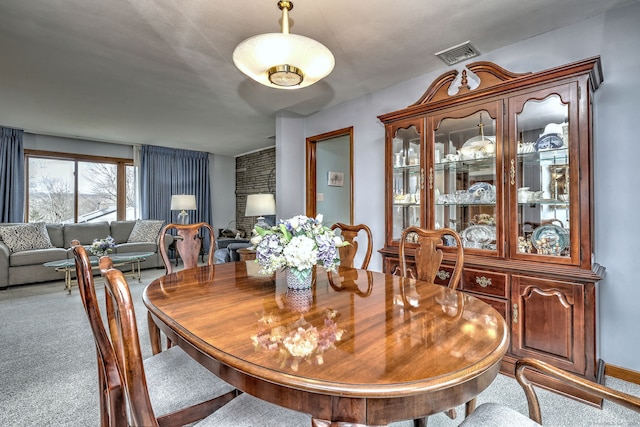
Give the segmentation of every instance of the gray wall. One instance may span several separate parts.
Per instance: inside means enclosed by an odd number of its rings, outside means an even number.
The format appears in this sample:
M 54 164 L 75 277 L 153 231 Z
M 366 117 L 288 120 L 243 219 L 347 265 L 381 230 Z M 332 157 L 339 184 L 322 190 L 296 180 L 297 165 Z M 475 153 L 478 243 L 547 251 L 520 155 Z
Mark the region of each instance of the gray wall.
M 595 94 L 595 147 L 595 259 L 607 268 L 606 277 L 600 284 L 598 306 L 599 357 L 609 364 L 640 371 L 640 309 L 640 286 L 637 282 L 636 264 L 640 234 L 635 216 L 640 212 L 638 161 L 640 157 L 640 144 L 638 140 L 638 104 L 640 100 L 640 88 L 635 77 L 640 67 L 640 2 L 561 29 L 483 55 L 467 62 L 491 61 L 513 72 L 539 71 L 597 55 L 601 56 L 605 82 Z M 376 248 L 383 247 L 384 218 L 384 129 L 376 116 L 403 108 L 417 101 L 433 80 L 449 68 L 439 70 L 325 110 L 305 118 L 293 117 L 283 113 L 276 116 L 277 163 L 278 167 L 277 192 L 292 196 L 279 201 L 278 212 L 281 217 L 287 217 L 304 212 L 305 161 L 304 142 L 306 137 L 354 125 L 354 181 L 355 223 L 366 223 L 372 228 Z M 381 258 L 375 252 L 369 268 L 381 271 Z M 462 69 L 464 64 L 456 64 L 455 68 Z
M 132 145 L 127 145 L 70 138 L 35 134 L 25 132 L 23 139 L 23 144 L 25 149 L 56 152 L 109 157 L 129 159 L 133 159 L 133 150 Z
M 235 219 L 235 158 L 231 156 L 226 156 L 209 154 L 211 179 L 210 183 L 211 191 L 212 226 L 215 231 L 226 228 L 229 223 Z

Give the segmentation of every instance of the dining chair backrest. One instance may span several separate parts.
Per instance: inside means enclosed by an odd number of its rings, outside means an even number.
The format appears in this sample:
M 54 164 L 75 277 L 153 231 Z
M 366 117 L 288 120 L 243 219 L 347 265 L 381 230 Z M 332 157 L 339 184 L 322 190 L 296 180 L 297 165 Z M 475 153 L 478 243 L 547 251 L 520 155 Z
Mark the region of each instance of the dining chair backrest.
M 205 222 L 191 224 L 166 224 L 160 234 L 160 242 L 159 247 L 161 256 L 163 260 L 167 274 L 173 273 L 173 266 L 171 262 L 166 248 L 165 241 L 166 234 L 173 230 L 177 231 L 174 237 L 175 243 L 175 247 L 183 263 L 185 269 L 194 268 L 198 266 L 198 259 L 203 241 L 199 236 L 201 231 L 207 234 L 209 243 L 209 248 L 206 261 L 207 265 L 213 265 L 214 261 L 214 256 L 215 238 L 214 231 L 211 225 Z
M 549 390 L 558 394 L 563 387 L 570 387 L 580 390 L 607 401 L 627 408 L 640 414 L 640 397 L 629 394 L 617 389 L 589 380 L 540 360 L 529 358 L 516 360 L 515 369 L 515 375 L 517 381 L 523 389 L 527 400 L 529 417 L 525 417 L 521 412 L 499 403 L 490 402 L 482 404 L 461 423 L 460 427 L 483 427 L 491 425 L 543 426 L 542 415 L 540 405 L 534 386 L 535 378 L 541 374 L 556 381 L 558 386 Z M 566 421 L 573 422 L 571 411 L 566 411 Z
M 441 266 L 444 255 L 442 248 L 444 246 L 455 252 L 454 267 L 449 279 L 448 287 L 454 289 L 458 287 L 460 282 L 464 263 L 464 252 L 461 240 L 459 236 L 454 230 L 446 228 L 431 230 L 413 226 L 405 229 L 401 235 L 399 251 L 401 274 L 406 277 L 413 277 L 417 279 L 433 283 L 441 270 Z M 406 247 L 407 243 L 417 243 L 414 254 L 415 266 L 414 271 L 407 267 L 407 258 Z M 408 241 L 409 236 L 412 236 L 411 242 Z
M 591 381 L 539 360 L 531 358 L 525 358 L 516 361 L 516 378 L 518 382 L 523 388 L 528 402 L 529 414 L 530 418 L 540 424 L 542 424 L 542 417 L 538 399 L 532 380 L 537 372 L 557 380 L 561 383 L 572 386 L 601 398 L 617 404 L 632 410 L 640 414 L 640 396 L 634 396 L 601 384 Z M 527 373 L 535 375 L 527 377 Z
M 111 342 L 116 355 L 117 364 L 121 375 L 132 424 L 138 426 L 159 426 L 150 400 L 137 327 L 134 305 L 128 285 L 122 271 L 113 268 L 112 260 L 108 257 L 102 257 L 98 263 L 104 279 L 105 293 L 105 303 Z
M 459 286 L 464 263 L 464 252 L 462 242 L 459 236 L 454 230 L 447 228 L 433 230 L 412 226 L 403 230 L 400 241 L 399 254 L 402 277 L 410 277 L 435 284 L 435 278 L 440 276 L 442 261 L 445 257 L 441 247 L 446 246 L 455 252 L 454 267 L 451 273 L 445 272 L 444 277 L 449 276 L 448 288 L 455 289 Z M 416 243 L 414 254 L 415 270 L 411 270 L 407 265 L 406 243 Z M 475 397 L 466 403 L 466 413 L 470 413 L 475 406 Z M 454 408 L 444 412 L 452 419 L 456 419 L 456 412 Z M 426 422 L 426 420 L 414 420 L 415 423 Z M 413 238 L 409 241 L 409 236 Z
M 104 325 L 100 311 L 89 257 L 84 247 L 75 239 L 72 244 L 76 267 L 77 278 L 80 296 L 88 318 L 95 342 L 97 357 L 101 427 L 127 426 L 126 406 L 123 387 L 118 367 L 116 355 Z
M 357 253 L 359 245 L 358 241 L 356 239 L 360 231 L 364 231 L 367 237 L 367 247 L 360 269 L 367 269 L 370 261 L 373 245 L 371 229 L 366 224 L 348 225 L 341 223 L 336 223 L 331 226 L 332 231 L 333 230 L 339 229 L 344 240 L 351 244 L 344 246 L 338 248 L 340 257 L 340 265 L 350 267 L 354 267 L 354 259 Z

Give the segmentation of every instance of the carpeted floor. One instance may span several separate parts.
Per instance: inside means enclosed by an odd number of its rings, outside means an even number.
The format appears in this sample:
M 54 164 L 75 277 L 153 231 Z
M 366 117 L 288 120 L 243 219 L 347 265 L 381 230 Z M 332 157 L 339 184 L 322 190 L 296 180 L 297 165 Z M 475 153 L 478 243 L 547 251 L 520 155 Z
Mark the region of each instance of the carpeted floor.
M 94 343 L 76 286 L 70 296 L 64 291 L 62 281 L 16 287 L 0 292 L 0 427 L 57 426 L 99 426 L 96 359 Z M 640 426 L 640 415 L 615 405 L 606 404 L 602 411 L 542 390 L 539 394 L 542 407 L 544 424 L 551 426 Z M 513 378 L 499 375 L 495 382 L 478 397 L 478 404 L 489 401 L 502 403 L 526 414 L 527 410 L 524 394 Z M 162 274 L 163 270 L 152 269 L 143 271 L 142 284 L 130 279 L 132 295 L 137 302 L 137 315 L 144 357 L 151 355 L 146 324 L 146 312 L 141 300 L 142 292 L 147 283 Z M 459 406 L 457 420 L 451 420 L 443 414 L 429 417 L 428 427 L 456 426 L 463 420 L 464 408 Z M 640 396 L 640 386 L 607 377 L 607 384 Z M 99 298 L 103 299 L 102 278 L 96 277 Z M 393 423 L 392 427 L 411 427 L 412 422 Z

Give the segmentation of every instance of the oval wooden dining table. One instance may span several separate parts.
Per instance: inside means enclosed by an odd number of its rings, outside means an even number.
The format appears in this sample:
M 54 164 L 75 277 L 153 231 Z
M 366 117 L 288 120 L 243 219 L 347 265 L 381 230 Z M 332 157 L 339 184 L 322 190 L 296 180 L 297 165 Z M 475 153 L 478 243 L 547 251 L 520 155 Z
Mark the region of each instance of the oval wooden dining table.
M 342 267 L 332 274 L 317 266 L 312 289 L 305 291 L 288 289 L 284 274 L 259 275 L 259 266 L 252 261 L 205 266 L 178 272 L 158 278 L 145 288 L 143 299 L 153 321 L 170 339 L 211 371 L 240 390 L 275 404 L 310 414 L 318 425 L 357 423 L 365 425 L 385 425 L 394 421 L 419 418 L 447 410 L 470 400 L 484 390 L 496 377 L 509 340 L 505 321 L 495 309 L 470 295 L 438 285 L 371 271 Z M 151 331 L 152 339 L 159 336 L 159 331 Z

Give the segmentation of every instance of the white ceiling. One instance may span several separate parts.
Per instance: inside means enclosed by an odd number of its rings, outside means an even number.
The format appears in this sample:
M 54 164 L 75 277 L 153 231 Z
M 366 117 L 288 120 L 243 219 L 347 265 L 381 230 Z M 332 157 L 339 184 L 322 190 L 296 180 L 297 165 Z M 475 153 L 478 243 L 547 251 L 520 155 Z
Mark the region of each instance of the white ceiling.
M 482 53 L 574 23 L 639 0 L 397 0 L 293 0 L 291 32 L 314 38 L 327 46 L 336 57 L 336 68 L 325 80 L 295 92 L 263 87 L 238 71 L 231 60 L 234 47 L 244 39 L 260 33 L 280 31 L 280 13 L 275 0 L 249 0 L 242 2 L 207 0 L 0 0 L 0 125 L 21 128 L 29 132 L 104 141 L 161 145 L 234 155 L 274 145 L 275 112 L 283 110 L 305 115 L 446 66 L 433 54 L 470 39 Z

